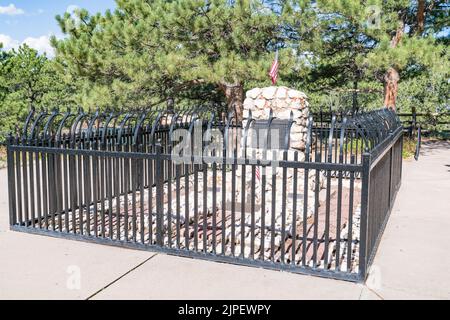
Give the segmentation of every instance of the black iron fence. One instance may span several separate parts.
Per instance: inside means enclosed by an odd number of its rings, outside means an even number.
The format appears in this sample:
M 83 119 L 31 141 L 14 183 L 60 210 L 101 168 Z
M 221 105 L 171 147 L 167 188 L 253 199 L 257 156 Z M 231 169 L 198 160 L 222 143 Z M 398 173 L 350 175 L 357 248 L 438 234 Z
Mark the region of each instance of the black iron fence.
M 249 125 L 243 128 L 232 116 L 217 117 L 210 110 L 199 108 L 182 114 L 168 112 L 94 113 L 31 112 L 20 136 L 9 136 L 7 146 L 10 225 L 13 230 L 186 256 L 356 281 L 365 279 L 401 182 L 402 128 L 396 114 L 386 109 L 345 117 L 332 117 L 329 122 L 308 119 L 305 150 L 246 148 Z M 180 156 L 176 139 L 186 133 L 179 141 L 193 150 Z M 223 136 L 222 148 L 212 148 L 218 142 L 212 138 Z M 274 121 L 267 121 L 268 131 Z M 198 140 L 201 147 L 196 151 Z
M 420 127 L 421 133 L 428 135 L 439 135 L 447 139 L 450 135 L 450 112 L 438 112 L 434 113 L 428 112 L 417 112 L 416 108 L 412 108 L 411 113 L 399 113 L 398 116 L 404 127 L 405 133 L 411 138 L 416 137 Z

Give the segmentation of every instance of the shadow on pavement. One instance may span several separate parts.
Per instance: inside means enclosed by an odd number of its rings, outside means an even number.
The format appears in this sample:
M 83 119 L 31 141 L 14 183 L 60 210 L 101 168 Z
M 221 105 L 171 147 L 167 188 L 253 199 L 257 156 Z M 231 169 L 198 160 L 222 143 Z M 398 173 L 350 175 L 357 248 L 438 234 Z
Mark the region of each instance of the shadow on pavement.
M 450 150 L 450 140 L 429 140 L 427 141 L 422 141 L 422 145 L 420 155 L 423 156 L 434 154 L 439 151 L 445 149 L 446 149 Z

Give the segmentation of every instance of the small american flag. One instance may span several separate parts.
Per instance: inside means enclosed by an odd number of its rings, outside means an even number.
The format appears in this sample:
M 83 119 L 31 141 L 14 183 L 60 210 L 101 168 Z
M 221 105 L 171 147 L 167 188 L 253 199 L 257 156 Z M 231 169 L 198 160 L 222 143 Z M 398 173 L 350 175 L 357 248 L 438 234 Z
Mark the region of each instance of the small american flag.
M 275 59 L 270 70 L 269 75 L 272 81 L 272 84 L 275 85 L 277 81 L 278 75 L 279 66 L 278 55 L 278 49 L 276 52 Z
M 255 175 L 259 182 L 260 182 L 261 178 L 260 173 L 259 166 L 256 166 L 255 171 Z

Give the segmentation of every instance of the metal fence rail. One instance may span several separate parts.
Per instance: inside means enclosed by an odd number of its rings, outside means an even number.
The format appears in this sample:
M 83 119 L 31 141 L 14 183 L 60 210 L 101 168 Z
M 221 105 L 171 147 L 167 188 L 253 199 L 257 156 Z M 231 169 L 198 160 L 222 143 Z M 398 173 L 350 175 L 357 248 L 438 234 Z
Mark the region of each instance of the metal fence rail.
M 415 137 L 419 128 L 425 134 L 440 134 L 447 137 L 450 133 L 450 112 L 446 111 L 432 113 L 430 112 L 417 112 L 415 107 L 413 107 L 410 113 L 399 113 L 398 116 L 404 127 L 405 133 L 411 138 Z
M 242 128 L 233 117 L 219 118 L 205 108 L 197 108 L 180 115 L 169 112 L 93 113 L 30 112 L 21 136 L 9 136 L 7 145 L 10 216 L 11 229 L 15 230 L 173 254 L 356 281 L 364 280 L 386 222 L 401 180 L 402 127 L 394 113 L 388 110 L 380 110 L 339 120 L 335 118 L 327 125 L 309 120 L 306 150 L 264 150 L 258 156 L 247 150 L 247 128 Z M 232 149 L 214 150 L 209 154 L 188 154 L 181 163 L 174 156 L 174 135 L 177 129 L 184 129 L 193 134 L 197 127 L 202 137 L 213 128 L 224 135 L 224 146 L 231 145 Z M 209 142 L 202 141 L 202 149 L 210 147 Z

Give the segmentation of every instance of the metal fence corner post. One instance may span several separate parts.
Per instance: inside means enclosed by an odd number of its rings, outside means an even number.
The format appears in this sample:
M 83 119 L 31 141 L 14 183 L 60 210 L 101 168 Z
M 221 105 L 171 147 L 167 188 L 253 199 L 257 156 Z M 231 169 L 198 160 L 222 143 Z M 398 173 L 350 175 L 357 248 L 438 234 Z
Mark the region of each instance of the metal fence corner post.
M 8 186 L 9 212 L 10 220 L 9 222 L 11 227 L 16 224 L 16 208 L 15 187 L 15 179 L 14 170 L 15 164 L 13 155 L 13 151 L 11 150 L 11 146 L 14 140 L 11 134 L 7 139 L 7 164 Z
M 164 201 L 164 196 L 163 191 L 164 185 L 163 165 L 162 156 L 162 147 L 160 143 L 155 145 L 155 156 L 156 154 L 155 163 L 156 201 L 156 244 L 159 246 L 163 246 L 164 243 L 163 238 L 163 233 Z
M 411 133 L 410 138 L 414 137 L 415 136 L 415 132 L 417 127 L 417 116 L 416 107 L 412 107 L 412 112 L 411 129 Z
M 388 204 L 388 208 L 392 208 L 393 197 L 393 193 L 395 193 L 395 191 L 392 185 L 393 181 L 392 178 L 394 167 L 394 158 L 393 160 L 394 152 L 393 153 L 395 144 L 390 148 L 389 153 L 389 185 Z M 393 141 L 394 139 L 394 135 L 392 131 L 391 131 L 389 135 L 389 139 Z
M 404 140 L 405 136 L 403 132 L 402 133 L 400 137 L 400 173 L 399 171 L 400 179 L 400 183 L 401 183 L 403 171 L 403 156 L 404 144 Z
M 362 156 L 362 173 L 361 180 L 362 178 L 361 201 L 361 210 L 360 233 L 360 241 L 359 264 L 359 278 L 363 283 L 366 279 L 368 255 L 367 240 L 368 225 L 369 199 L 370 177 L 370 161 L 371 157 L 369 153 L 365 152 Z

